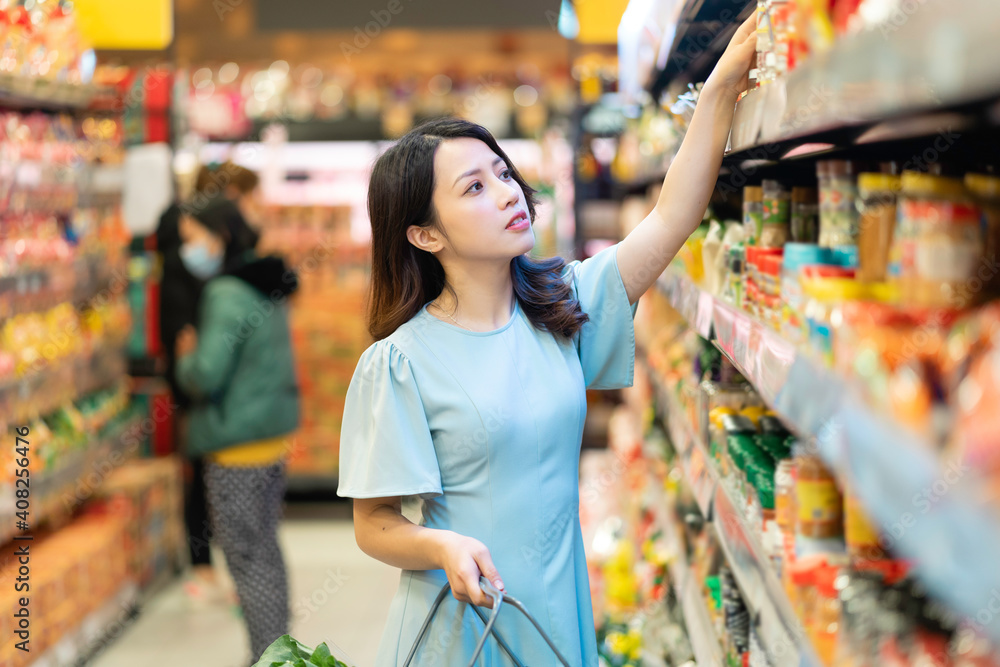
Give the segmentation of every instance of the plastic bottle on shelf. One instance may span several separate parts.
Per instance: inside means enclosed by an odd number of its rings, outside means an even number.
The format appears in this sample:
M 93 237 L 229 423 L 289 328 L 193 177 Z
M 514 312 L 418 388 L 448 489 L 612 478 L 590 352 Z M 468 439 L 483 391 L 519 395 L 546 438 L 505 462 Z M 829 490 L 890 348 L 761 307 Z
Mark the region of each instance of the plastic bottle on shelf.
M 774 81 L 774 61 L 773 46 L 767 0 L 757 0 L 756 47 L 756 59 L 757 81 L 758 87 Z
M 768 7 L 773 44 L 774 62 L 774 79 L 785 75 L 794 68 L 794 52 L 793 45 L 795 0 L 769 0 Z

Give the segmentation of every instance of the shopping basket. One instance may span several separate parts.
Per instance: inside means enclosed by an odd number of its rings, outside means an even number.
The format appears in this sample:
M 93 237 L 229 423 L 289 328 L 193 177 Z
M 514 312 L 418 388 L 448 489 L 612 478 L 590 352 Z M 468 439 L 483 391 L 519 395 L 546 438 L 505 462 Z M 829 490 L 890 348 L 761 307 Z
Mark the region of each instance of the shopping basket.
M 474 654 L 469 662 L 467 667 L 473 667 L 484 647 L 488 636 L 492 634 L 501 648 L 517 667 L 526 667 L 524 663 L 516 657 L 509 645 L 500 633 L 494 626 L 501 608 L 505 602 L 519 611 L 530 621 L 564 667 L 570 667 L 569 663 L 562 655 L 549 637 L 520 601 L 495 588 L 485 577 L 480 578 L 480 587 L 493 601 L 492 612 L 488 620 L 482 609 L 475 604 L 470 606 L 485 624 L 485 629 L 477 644 Z M 445 583 L 431 607 L 412 647 L 404 663 L 404 667 L 409 667 L 437 611 L 450 590 L 450 583 Z

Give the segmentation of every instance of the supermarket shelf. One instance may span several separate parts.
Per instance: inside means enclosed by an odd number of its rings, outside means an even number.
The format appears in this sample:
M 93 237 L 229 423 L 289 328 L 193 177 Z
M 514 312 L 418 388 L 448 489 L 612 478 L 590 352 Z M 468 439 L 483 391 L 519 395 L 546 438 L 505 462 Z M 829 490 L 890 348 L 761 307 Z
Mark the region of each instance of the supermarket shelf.
M 706 519 L 710 518 L 726 556 L 756 622 L 761 640 L 775 667 L 819 665 L 772 567 L 761 546 L 754 530 L 749 526 L 740 508 L 744 505 L 734 500 L 735 493 L 719 475 L 709 456 L 707 444 L 696 434 L 692 425 L 673 398 L 650 372 L 659 411 L 667 416 L 667 424 L 671 439 L 679 454 L 686 481 Z M 683 589 L 688 584 L 680 583 L 677 594 L 683 605 L 684 596 L 691 596 L 692 592 Z M 681 563 L 673 576 L 684 579 L 687 568 Z M 703 664 L 721 664 L 721 662 L 706 662 Z M 697 308 L 697 299 L 691 307 Z
M 736 500 L 737 495 L 723 479 L 717 487 L 713 505 L 714 517 L 713 524 L 729 565 L 743 594 L 744 600 L 751 611 L 763 647 L 775 667 L 812 666 L 818 667 L 822 664 L 815 655 L 771 563 L 760 544 L 755 532 L 748 524 L 741 509 L 743 504 Z
M 696 579 L 687 571 L 678 584 L 679 590 L 675 591 L 681 606 L 693 652 L 699 666 L 723 665 L 724 654 L 719 640 L 714 628 L 699 585 Z
M 657 397 L 661 412 L 667 414 L 671 439 L 681 456 L 685 478 L 706 518 L 710 517 L 720 543 L 755 621 L 763 645 L 774 667 L 819 666 L 820 662 L 815 656 L 770 562 L 741 509 L 745 504 L 735 500 L 738 496 L 720 476 L 709 458 L 707 445 L 695 433 L 689 421 L 669 396 L 664 396 L 658 386 Z M 683 602 L 682 594 L 690 596 L 692 592 L 683 590 L 683 582 L 676 594 Z M 685 567 L 679 566 L 681 572 L 673 575 L 683 578 Z M 700 599 L 700 592 L 694 590 L 695 599 Z M 723 664 L 719 662 L 701 663 L 701 657 L 698 664 Z
M 1000 44 L 995 31 L 996 4 L 991 0 L 964 0 L 960 3 L 936 2 L 920 3 L 918 10 L 876 29 L 841 39 L 827 53 L 815 55 L 786 76 L 747 94 L 738 104 L 731 137 L 730 158 L 777 160 L 790 145 L 821 140 L 839 144 L 857 141 L 865 130 L 874 129 L 886 120 L 896 126 L 928 113 L 962 109 L 996 100 L 1000 95 L 1000 72 L 993 65 L 1000 57 Z M 941 133 L 946 126 L 939 123 L 929 134 Z
M 30 663 L 31 667 L 72 667 L 79 664 L 86 664 L 87 659 L 99 651 L 108 640 L 120 634 L 123 626 L 135 616 L 139 594 L 137 586 L 131 582 L 126 582 L 114 597 L 84 619 L 80 625 L 61 639 L 36 661 Z
M 637 363 L 644 364 L 654 392 L 654 399 L 660 414 L 667 417 L 665 426 L 672 444 L 677 452 L 688 486 L 691 490 L 702 516 L 707 521 L 711 520 L 711 506 L 719 476 L 709 461 L 707 449 L 695 435 L 688 420 L 684 418 L 675 400 L 667 388 L 662 384 L 655 370 L 648 365 L 645 354 L 636 354 Z
M 7 418 L 9 423 L 22 424 L 37 415 L 47 415 L 69 402 L 85 395 L 110 387 L 126 377 L 127 365 L 123 341 L 106 344 L 87 356 L 69 358 L 29 373 L 23 377 L 0 380 L 0 404 L 8 411 Z M 22 402 L 28 396 L 37 397 L 35 403 L 29 407 Z M 99 374 L 94 374 L 91 367 L 96 364 L 103 368 Z M 17 403 L 21 400 L 21 407 L 14 407 Z
M 994 555 L 1000 552 L 1000 522 L 975 498 L 980 497 L 976 481 L 958 461 L 942 461 L 927 439 L 869 406 L 851 380 L 821 367 L 756 319 L 705 292 L 681 274 L 668 270 L 657 283 L 659 288 L 700 334 L 710 333 L 715 344 L 757 389 L 763 399 L 799 437 L 816 440 L 821 454 L 842 479 L 850 479 L 853 488 L 890 541 L 895 553 L 914 562 L 915 571 L 932 594 L 972 618 L 989 606 L 991 591 L 1000 589 L 1000 572 L 996 568 Z M 718 518 L 732 503 L 721 483 L 712 510 Z M 1000 641 L 1000 619 L 984 627 L 993 640 Z M 730 543 L 739 536 L 733 532 Z
M 7 75 L 0 75 L 0 109 L 72 110 L 86 108 L 96 96 L 105 92 L 103 88 L 92 85 L 76 85 L 35 78 L 30 78 Z
M 681 607 L 692 648 L 698 665 L 707 667 L 723 664 L 723 649 L 713 626 L 700 585 L 684 556 L 684 547 L 677 535 L 677 526 L 668 518 L 665 528 L 666 534 L 676 556 L 669 566 L 669 572 L 675 595 Z
M 61 516 L 68 515 L 79 503 L 93 495 L 96 490 L 86 480 L 99 463 L 111 469 L 116 468 L 139 452 L 139 437 L 126 437 L 141 433 L 139 429 L 142 419 L 136 416 L 121 423 L 106 433 L 99 435 L 94 445 L 82 450 L 73 451 L 61 458 L 56 467 L 41 473 L 35 473 L 31 478 L 32 497 L 29 519 L 32 530 Z M 0 489 L 7 489 L 0 499 L 0 544 L 8 543 L 17 533 L 15 529 L 15 494 L 7 485 L 0 485 Z M 86 492 L 83 499 L 77 494 L 81 489 Z M 32 456 L 38 456 L 39 452 L 33 452 Z M 106 472 L 101 474 L 102 479 Z

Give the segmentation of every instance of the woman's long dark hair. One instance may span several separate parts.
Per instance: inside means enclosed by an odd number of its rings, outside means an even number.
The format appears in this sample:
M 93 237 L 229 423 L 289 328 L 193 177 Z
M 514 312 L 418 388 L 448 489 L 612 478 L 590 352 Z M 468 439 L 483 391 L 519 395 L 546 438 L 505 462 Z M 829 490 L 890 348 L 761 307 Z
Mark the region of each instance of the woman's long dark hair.
M 431 226 L 435 220 L 432 204 L 434 185 L 434 158 L 437 147 L 446 139 L 471 138 L 480 140 L 502 159 L 526 195 L 529 218 L 535 219 L 535 190 L 529 186 L 487 129 L 471 122 L 448 118 L 428 122 L 410 132 L 378 158 L 372 171 L 368 195 L 368 207 L 372 228 L 372 276 L 369 298 L 368 329 L 375 340 L 386 338 L 420 311 L 425 304 L 439 296 L 445 287 L 445 271 L 435 256 L 412 245 L 406 236 L 410 225 Z M 522 255 L 511 260 L 511 275 L 515 297 L 524 313 L 535 327 L 563 338 L 571 338 L 588 319 L 574 297 L 570 285 L 560 277 L 566 262 L 560 257 L 538 260 Z

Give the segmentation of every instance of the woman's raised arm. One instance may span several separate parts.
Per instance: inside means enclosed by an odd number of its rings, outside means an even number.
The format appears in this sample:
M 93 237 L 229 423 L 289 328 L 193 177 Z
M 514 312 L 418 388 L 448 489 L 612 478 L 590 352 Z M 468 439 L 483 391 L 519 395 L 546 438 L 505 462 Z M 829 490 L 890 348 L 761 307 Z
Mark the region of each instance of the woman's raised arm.
M 746 88 L 748 75 L 756 43 L 756 17 L 752 14 L 737 31 L 703 88 L 688 130 L 680 148 L 667 173 L 655 208 L 621 243 L 617 253 L 618 268 L 632 304 L 649 288 L 670 262 L 688 237 L 700 224 L 716 183 L 734 115 L 737 96 Z

